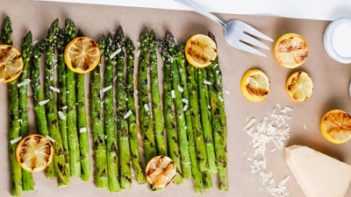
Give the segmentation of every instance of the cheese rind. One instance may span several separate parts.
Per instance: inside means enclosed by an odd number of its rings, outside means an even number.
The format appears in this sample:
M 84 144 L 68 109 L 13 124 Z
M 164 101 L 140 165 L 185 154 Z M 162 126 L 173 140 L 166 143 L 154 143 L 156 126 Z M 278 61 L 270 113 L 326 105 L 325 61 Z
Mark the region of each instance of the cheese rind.
M 307 197 L 344 197 L 348 189 L 351 179 L 351 166 L 347 164 L 310 148 L 305 146 L 293 145 L 286 148 L 286 161 L 292 173 L 296 179 L 301 188 Z

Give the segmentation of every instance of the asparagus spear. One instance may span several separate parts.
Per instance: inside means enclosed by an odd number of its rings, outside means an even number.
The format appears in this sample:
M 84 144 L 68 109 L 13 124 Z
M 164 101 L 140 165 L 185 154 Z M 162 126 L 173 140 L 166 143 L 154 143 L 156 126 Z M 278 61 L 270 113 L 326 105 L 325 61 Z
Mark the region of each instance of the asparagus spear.
M 3 21 L 1 29 L 1 40 L 2 44 L 12 45 L 13 43 L 11 37 L 12 32 L 13 32 L 12 28 L 12 24 L 11 20 L 9 16 L 6 16 L 4 20 Z
M 155 37 L 155 35 L 153 31 L 150 32 L 151 37 L 149 49 L 150 49 L 150 77 L 152 101 L 152 106 L 154 121 L 155 134 L 158 153 L 160 155 L 167 155 L 167 148 L 165 139 L 163 114 L 161 104 L 161 99 L 159 86 L 158 75 L 157 53 L 156 49 L 157 49 Z
M 10 122 L 8 134 L 9 143 L 8 144 L 9 158 L 10 168 L 11 194 L 14 196 L 20 196 L 22 192 L 22 175 L 21 168 L 16 159 L 16 145 L 20 135 L 19 109 L 18 90 L 17 83 L 18 85 L 18 80 L 14 80 L 8 84 L 9 116 L 9 122 Z M 1 34 L 1 43 L 6 44 L 12 45 L 11 35 L 12 31 L 11 19 L 7 16 L 4 20 L 2 25 Z
M 100 67 L 103 67 L 101 60 L 98 66 L 92 73 L 90 86 L 91 84 L 91 105 L 90 103 L 91 111 L 90 109 L 91 117 L 91 124 L 93 140 L 94 148 L 94 161 L 95 159 L 94 179 L 95 185 L 100 188 L 103 188 L 107 186 L 107 168 L 106 149 L 106 145 L 103 122 L 103 114 L 102 103 L 100 94 L 101 86 Z M 104 54 L 105 46 L 105 42 L 104 37 L 99 39 L 99 47 L 102 54 Z
M 28 107 L 28 91 L 29 83 L 26 83 L 26 81 L 29 81 L 29 70 L 30 65 L 29 65 L 32 54 L 32 33 L 28 32 L 25 36 L 23 40 L 22 47 L 22 55 L 24 66 L 21 76 L 20 80 L 22 85 L 19 88 L 19 103 L 20 109 L 19 107 L 21 119 L 19 120 L 22 120 L 21 125 L 21 136 L 27 136 L 29 133 Z M 32 175 L 33 174 L 27 171 L 23 170 L 22 171 L 22 181 L 23 185 L 22 186 L 24 191 L 30 191 L 34 189 L 34 183 Z
M 177 169 L 177 174 L 174 181 L 176 184 L 180 184 L 182 181 L 182 175 L 181 177 L 182 172 L 180 160 L 180 153 L 178 139 L 177 131 L 176 116 L 174 109 L 172 98 L 172 77 L 172 72 L 171 68 L 173 60 L 173 57 L 170 55 L 165 42 L 162 42 L 159 46 L 160 50 L 164 63 L 164 76 L 163 91 L 164 95 L 163 100 L 165 120 L 165 125 L 168 147 L 168 154 L 175 164 Z
M 64 185 L 68 185 L 69 181 L 69 169 L 66 163 L 66 158 L 64 152 L 61 135 L 58 124 L 57 98 L 57 92 L 55 91 L 57 88 L 57 81 L 55 78 L 56 67 L 55 52 L 55 46 L 57 39 L 59 28 L 59 24 L 57 18 L 51 25 L 48 31 L 48 34 L 46 38 L 45 47 L 45 92 L 46 96 L 49 101 L 47 104 L 47 117 L 49 128 L 49 133 L 51 137 L 55 140 L 54 145 L 55 154 L 54 157 L 54 165 L 58 183 L 59 186 Z
M 125 43 L 127 59 L 126 61 L 127 65 L 127 85 L 128 103 L 128 108 L 131 112 L 128 118 L 129 126 L 129 139 L 131 155 L 132 162 L 134 171 L 135 171 L 135 176 L 138 183 L 143 183 L 145 182 L 145 178 L 143 169 L 143 165 L 140 157 L 138 137 L 138 130 L 136 120 L 136 111 L 134 97 L 134 57 L 135 59 L 134 52 L 135 48 L 132 42 L 129 38 L 126 38 L 126 43 Z
M 117 51 L 121 51 L 116 55 L 117 62 L 116 71 L 116 96 L 117 106 L 116 110 L 117 118 L 117 126 L 119 145 L 120 169 L 120 179 L 121 187 L 125 189 L 131 187 L 131 178 L 130 153 L 129 142 L 128 119 L 124 116 L 126 116 L 128 112 L 127 101 L 126 85 L 127 83 L 126 79 L 127 74 L 125 70 L 126 65 L 125 64 L 126 59 L 125 58 L 125 39 L 123 30 L 121 26 L 119 26 L 116 32 L 115 36 L 116 46 Z
M 67 68 L 66 79 L 66 88 L 67 93 L 66 97 L 67 101 L 67 133 L 69 150 L 70 166 L 70 172 L 71 176 L 80 176 L 81 174 L 80 154 L 79 147 L 79 143 L 77 127 L 76 92 L 76 88 L 75 73 Z M 77 29 L 73 21 L 68 18 L 65 22 L 65 43 L 67 43 L 74 38 L 77 34 Z
M 114 50 L 112 36 L 108 34 L 106 41 L 106 48 L 104 56 L 105 60 L 105 70 L 104 85 L 107 86 L 103 89 L 104 95 L 104 115 L 105 113 L 104 120 L 105 131 L 107 138 L 107 158 L 108 180 L 108 187 L 110 191 L 120 191 L 120 185 L 118 180 L 119 176 L 118 159 L 117 155 L 118 153 L 118 147 L 116 131 L 115 118 L 115 114 L 113 110 L 114 108 L 113 81 L 113 68 L 116 64 L 116 62 L 112 57 L 111 59 L 111 54 Z
M 76 77 L 76 84 L 77 98 L 76 100 L 78 104 L 77 116 L 78 120 L 79 136 L 80 158 L 81 164 L 81 176 L 82 180 L 86 181 L 89 180 L 90 165 L 89 156 L 89 146 L 87 128 L 86 114 L 85 101 L 85 93 L 84 89 L 85 81 L 84 83 L 85 78 L 85 74 L 77 74 Z
M 179 71 L 177 61 L 173 60 L 171 68 L 172 78 L 172 87 L 175 94 L 174 102 L 176 111 L 176 117 L 177 121 L 178 133 L 180 151 L 182 170 L 182 174 L 183 178 L 189 178 L 191 174 L 191 167 L 189 151 L 189 146 L 187 136 L 187 131 L 185 118 L 184 113 L 184 106 L 182 100 L 182 92 L 184 88 L 180 86 L 180 82 Z M 177 51 L 175 41 L 173 35 L 167 31 L 165 41 L 167 46 L 170 54 L 175 59 Z
M 184 89 L 182 95 L 183 99 L 182 100 L 184 104 L 184 111 L 186 122 L 187 132 L 189 140 L 189 151 L 191 163 L 191 169 L 194 185 L 195 191 L 200 192 L 203 190 L 202 174 L 200 170 L 197 158 L 197 154 L 195 146 L 195 140 L 192 119 L 195 118 L 195 115 L 192 116 L 192 111 L 190 103 L 189 104 L 190 99 L 189 90 L 191 91 L 188 86 L 187 77 L 186 62 L 184 54 L 184 44 L 179 44 L 176 59 L 177 63 L 179 67 L 180 82 L 180 86 Z
M 77 113 L 77 119 L 79 142 L 80 153 L 81 171 L 81 178 L 84 182 L 85 181 L 89 180 L 90 165 L 89 156 L 89 143 L 88 139 L 86 114 L 85 97 L 85 89 L 84 91 L 85 83 L 85 74 L 75 74 L 76 84 L 76 94 L 77 108 L 78 106 Z M 83 32 L 79 29 L 77 35 L 78 36 L 83 36 Z
M 153 127 L 150 110 L 150 99 L 148 93 L 150 92 L 150 88 L 148 82 L 147 72 L 147 68 L 149 63 L 149 47 L 150 37 L 149 32 L 146 28 L 142 33 L 140 39 L 141 46 L 140 47 L 139 68 L 138 89 L 138 93 L 140 114 L 139 118 L 140 118 L 141 131 L 143 136 L 144 142 L 145 160 L 148 161 L 157 154 L 154 132 Z
M 46 100 L 43 87 L 41 85 L 40 78 L 41 80 L 40 74 L 41 58 L 43 50 L 44 43 L 45 42 L 41 41 L 35 45 L 33 49 L 33 56 L 32 60 L 31 71 L 32 87 L 34 95 L 34 108 L 36 123 L 39 133 L 45 136 L 49 136 L 49 129 L 47 120 L 47 116 L 46 112 L 45 107 L 42 103 Z M 54 164 L 50 164 L 46 170 L 46 177 L 51 178 L 55 177 L 55 173 Z
M 215 161 L 215 155 L 213 142 L 212 127 L 210 118 L 210 114 L 209 107 L 210 109 L 208 94 L 208 88 L 205 82 L 207 74 L 205 69 L 198 69 L 198 86 L 199 96 L 200 100 L 199 100 L 201 112 L 201 120 L 204 132 L 204 136 L 207 155 L 208 161 L 208 166 L 210 171 L 216 173 L 217 169 Z
M 227 132 L 226 127 L 226 123 L 224 107 L 223 95 L 222 90 L 222 82 L 221 73 L 218 62 L 218 58 L 214 63 L 208 67 L 208 72 L 209 80 L 214 83 L 209 87 L 212 118 L 213 132 L 216 157 L 217 164 L 218 168 L 218 186 L 221 191 L 228 191 L 228 183 L 227 164 L 226 141 L 226 134 Z
M 195 141 L 197 159 L 198 161 L 199 167 L 202 172 L 207 170 L 207 156 L 204 139 L 203 135 L 203 131 L 201 123 L 200 113 L 199 110 L 199 106 L 197 77 L 196 71 L 194 67 L 190 65 L 187 65 L 187 66 L 188 88 L 190 92 L 189 99 L 193 130 Z
M 195 144 L 196 148 L 197 158 L 199 165 L 200 170 L 202 173 L 203 181 L 203 185 L 204 189 L 207 189 L 212 187 L 212 183 L 211 174 L 208 170 L 207 163 L 207 156 L 204 138 L 200 115 L 199 104 L 198 85 L 197 70 L 192 66 L 187 64 L 188 82 L 190 93 L 190 107 L 192 119 L 193 130 L 195 137 Z
M 14 81 L 9 83 L 8 87 L 8 91 L 9 101 L 9 114 L 10 127 L 9 132 L 9 156 L 11 175 L 11 194 L 14 196 L 20 196 L 22 191 L 22 177 L 21 168 L 18 163 L 16 157 L 16 148 L 17 142 L 14 142 L 20 136 L 20 131 L 19 112 L 18 103 L 19 105 L 18 95 L 17 80 Z
M 59 121 L 59 125 L 64 151 L 64 153 L 66 161 L 66 168 L 70 169 L 69 154 L 68 138 L 67 133 L 67 102 L 66 73 L 66 68 L 64 60 L 64 48 L 66 44 L 65 41 L 64 35 L 64 31 L 60 29 L 58 33 L 57 45 L 57 49 L 58 77 L 58 87 L 60 91 L 58 95 L 58 107 Z M 70 170 L 68 170 L 68 176 L 70 176 Z

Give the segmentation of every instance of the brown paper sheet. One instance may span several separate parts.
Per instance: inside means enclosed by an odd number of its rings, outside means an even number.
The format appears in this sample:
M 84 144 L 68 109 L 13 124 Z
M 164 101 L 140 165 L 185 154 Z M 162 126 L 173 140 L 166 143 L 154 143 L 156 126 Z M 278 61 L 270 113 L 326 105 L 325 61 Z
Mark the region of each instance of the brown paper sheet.
M 43 38 L 50 23 L 57 17 L 62 21 L 67 17 L 71 17 L 86 34 L 94 37 L 110 31 L 114 31 L 118 25 L 122 25 L 126 33 L 135 43 L 144 25 L 154 29 L 158 37 L 162 38 L 166 30 L 171 31 L 179 41 L 183 41 L 192 34 L 213 32 L 217 39 L 219 50 L 220 65 L 223 72 L 224 89 L 230 92 L 230 95 L 225 94 L 225 101 L 228 124 L 228 145 L 229 191 L 221 194 L 215 187 L 200 196 L 207 196 L 270 197 L 265 188 L 260 185 L 257 175 L 250 174 L 246 153 L 252 152 L 249 142 L 250 138 L 243 130 L 246 118 L 254 116 L 258 118 L 271 111 L 272 107 L 278 103 L 289 106 L 293 108 L 291 138 L 287 144 L 300 144 L 310 146 L 346 162 L 351 164 L 351 143 L 340 145 L 332 145 L 322 137 L 319 130 L 319 122 L 323 113 L 332 108 L 341 108 L 347 111 L 351 111 L 350 100 L 348 93 L 351 69 L 350 65 L 341 65 L 331 59 L 326 53 L 323 47 L 323 32 L 329 22 L 323 21 L 299 20 L 262 16 L 252 16 L 220 15 L 225 19 L 235 18 L 244 20 L 275 39 L 280 35 L 287 32 L 295 32 L 304 35 L 309 45 L 309 57 L 306 63 L 299 69 L 307 71 L 311 76 L 314 82 L 314 93 L 311 99 L 303 103 L 296 103 L 290 100 L 284 89 L 285 80 L 292 71 L 279 66 L 274 62 L 271 52 L 267 51 L 268 58 L 258 57 L 244 53 L 232 48 L 226 43 L 221 30 L 216 24 L 195 13 L 176 11 L 118 7 L 30 2 L 26 1 L 15 1 L 0 0 L 0 22 L 6 14 L 11 16 L 14 30 L 13 37 L 16 46 L 20 48 L 20 42 L 26 31 L 30 29 L 33 33 L 36 40 Z M 172 185 L 162 191 L 150 192 L 145 185 L 140 185 L 133 183 L 132 189 L 115 194 L 110 193 L 105 189 L 96 189 L 92 180 L 86 183 L 77 178 L 73 178 L 71 184 L 65 188 L 57 188 L 55 180 L 47 180 L 42 173 L 35 174 L 36 188 L 34 192 L 26 193 L 22 196 L 60 196 L 71 197 L 115 196 L 119 195 L 128 196 L 199 196 L 192 190 L 192 184 L 189 180 L 179 186 Z M 239 84 L 242 75 L 248 68 L 257 67 L 262 69 L 270 76 L 271 86 L 271 91 L 267 99 L 260 103 L 252 103 L 245 100 L 240 91 Z M 0 196 L 9 196 L 9 171 L 7 149 L 7 93 L 5 85 L 0 83 Z M 268 169 L 272 170 L 275 178 L 279 180 L 290 174 L 289 170 L 285 164 L 283 152 L 268 153 Z M 293 177 L 288 182 L 288 188 L 291 196 L 296 197 L 304 196 Z M 350 189 L 346 196 L 351 196 Z M 305 124 L 308 130 L 303 130 Z

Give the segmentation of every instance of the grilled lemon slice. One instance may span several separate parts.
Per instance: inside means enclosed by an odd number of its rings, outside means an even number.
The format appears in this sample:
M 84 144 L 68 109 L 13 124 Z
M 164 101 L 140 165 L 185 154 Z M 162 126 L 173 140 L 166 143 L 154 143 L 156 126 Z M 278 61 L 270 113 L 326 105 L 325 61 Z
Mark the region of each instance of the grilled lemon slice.
M 209 36 L 202 34 L 195 34 L 187 40 L 185 47 L 185 52 L 186 58 L 189 63 L 195 67 L 202 68 L 209 66 L 216 58 L 217 56 L 217 48 L 216 44 Z
M 12 81 L 18 78 L 20 75 L 23 69 L 23 60 L 20 52 L 14 47 L 10 45 L 0 45 L 0 82 L 7 83 Z
M 294 101 L 301 102 L 305 101 L 311 97 L 313 92 L 313 82 L 309 75 L 306 72 L 300 71 L 294 73 L 287 79 L 286 84 L 286 90 L 288 94 Z
M 173 181 L 176 175 L 176 167 L 172 160 L 168 157 L 164 156 L 156 156 L 149 161 L 145 169 L 145 172 L 147 180 L 151 186 L 151 188 L 155 190 L 162 189 Z
M 335 144 L 341 144 L 345 143 L 351 139 L 351 118 L 350 114 L 342 110 L 336 109 L 335 109 L 326 113 L 323 117 L 320 124 L 321 131 L 324 138 L 331 142 Z
M 54 153 L 53 147 L 49 139 L 41 135 L 35 134 L 33 134 L 28 136 L 21 140 L 17 146 L 16 151 L 16 156 L 17 160 L 20 165 L 24 170 L 32 172 L 36 172 L 44 170 L 52 161 Z
M 280 65 L 286 68 L 295 68 L 301 65 L 307 60 L 308 54 L 308 48 L 306 40 L 300 35 L 298 34 L 292 33 L 288 33 L 279 37 L 274 46 L 273 50 L 275 58 L 279 65 Z
M 268 78 L 266 74 L 262 71 L 258 69 L 249 69 L 243 76 L 241 80 L 241 84 L 240 87 L 243 94 L 245 98 L 251 101 L 255 102 L 259 102 L 265 99 L 267 96 L 269 92 L 270 88 L 270 83 Z
M 100 50 L 97 43 L 92 39 L 88 37 L 78 37 L 74 39 L 66 46 L 64 53 L 64 56 L 65 62 L 69 69 L 70 69 L 74 72 L 84 74 L 82 73 L 87 73 L 91 71 L 96 67 L 100 60 L 101 54 Z

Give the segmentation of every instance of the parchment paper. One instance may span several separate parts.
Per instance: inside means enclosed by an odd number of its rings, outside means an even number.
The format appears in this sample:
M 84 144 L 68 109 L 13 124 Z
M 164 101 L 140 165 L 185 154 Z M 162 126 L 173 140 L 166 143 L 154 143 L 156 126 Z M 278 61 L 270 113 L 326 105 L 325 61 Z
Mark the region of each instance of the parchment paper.
M 202 33 L 213 32 L 217 39 L 220 62 L 223 73 L 224 87 L 231 95 L 225 94 L 225 103 L 228 122 L 228 161 L 230 188 L 228 192 L 220 193 L 215 187 L 200 196 L 206 196 L 269 197 L 265 187 L 261 187 L 257 176 L 250 173 L 246 155 L 252 151 L 249 142 L 250 138 L 243 130 L 246 118 L 254 116 L 258 118 L 271 111 L 272 107 L 278 103 L 292 107 L 292 127 L 291 138 L 287 144 L 300 144 L 310 146 L 341 160 L 351 164 L 351 143 L 340 145 L 334 145 L 324 140 L 319 130 L 319 124 L 322 114 L 333 108 L 340 108 L 351 112 L 350 99 L 348 92 L 348 84 L 350 80 L 351 66 L 338 64 L 329 57 L 324 50 L 322 40 L 324 30 L 329 22 L 323 21 L 297 20 L 270 17 L 254 16 L 220 15 L 226 19 L 236 18 L 244 20 L 275 39 L 280 35 L 287 32 L 295 32 L 304 35 L 309 45 L 309 56 L 307 62 L 299 69 L 307 71 L 313 79 L 315 88 L 311 99 L 303 103 L 294 103 L 287 95 L 284 88 L 286 77 L 293 71 L 278 66 L 273 60 L 271 51 L 267 51 L 267 58 L 258 57 L 244 53 L 230 47 L 225 41 L 221 29 L 210 21 L 194 13 L 190 12 L 133 8 L 84 5 L 8 1 L 0 0 L 0 22 L 7 15 L 11 16 L 13 22 L 15 46 L 20 47 L 20 42 L 26 31 L 30 29 L 33 33 L 36 40 L 43 38 L 50 23 L 56 18 L 60 18 L 62 24 L 66 17 L 71 17 L 82 30 L 88 35 L 96 37 L 109 31 L 114 31 L 118 25 L 122 25 L 126 33 L 135 43 L 144 25 L 154 29 L 159 38 L 163 38 L 165 31 L 170 30 L 180 42 L 195 33 Z M 55 180 L 47 180 L 41 172 L 35 176 L 36 187 L 34 192 L 26 193 L 22 196 L 62 196 L 69 197 L 86 196 L 145 196 L 199 196 L 192 190 L 192 184 L 189 180 L 179 186 L 172 185 L 164 190 L 156 192 L 150 192 L 145 185 L 139 185 L 134 182 L 132 189 L 117 193 L 110 193 L 105 189 L 96 189 L 92 180 L 86 183 L 77 178 L 73 178 L 71 184 L 65 188 L 58 188 Z M 260 103 L 253 103 L 248 101 L 242 96 L 239 85 L 242 74 L 248 69 L 253 67 L 257 67 L 262 69 L 269 75 L 271 83 L 271 91 L 267 99 Z M 7 149 L 7 94 L 6 85 L 0 84 L 0 196 L 9 196 L 9 171 Z M 284 159 L 284 152 L 269 153 L 267 167 L 272 170 L 275 178 L 279 180 L 290 174 Z M 294 197 L 303 197 L 302 192 L 293 177 L 288 182 L 289 193 Z M 346 196 L 351 196 L 350 190 Z M 302 127 L 305 123 L 307 130 Z

